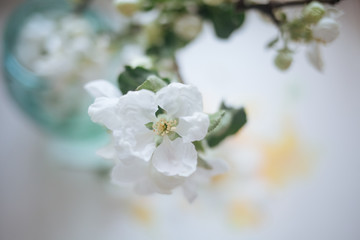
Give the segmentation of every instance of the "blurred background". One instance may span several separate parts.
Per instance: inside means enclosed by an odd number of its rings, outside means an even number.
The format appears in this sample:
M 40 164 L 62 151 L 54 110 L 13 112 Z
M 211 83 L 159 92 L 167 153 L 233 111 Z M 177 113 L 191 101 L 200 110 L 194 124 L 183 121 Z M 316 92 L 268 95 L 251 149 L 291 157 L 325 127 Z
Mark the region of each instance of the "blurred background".
M 5 72 L 0 77 L 0 240 L 99 239 L 103 240 L 124 239 L 215 239 L 285 240 L 320 239 L 335 240 L 340 239 L 355 240 L 360 239 L 360 150 L 359 146 L 360 126 L 360 27 L 360 1 L 348 0 L 340 3 L 337 7 L 345 13 L 340 19 L 342 33 L 336 41 L 323 49 L 325 68 L 323 74 L 311 67 L 300 48 L 291 69 L 285 73 L 278 71 L 273 64 L 274 52 L 265 50 L 265 45 L 277 32 L 275 26 L 266 22 L 255 12 L 250 12 L 243 27 L 227 41 L 217 39 L 209 26 L 205 26 L 200 36 L 188 46 L 179 52 L 180 69 L 186 81 L 197 86 L 203 94 L 205 111 L 214 112 L 222 100 L 236 106 L 246 106 L 249 122 L 239 134 L 224 143 L 212 154 L 227 161 L 231 167 L 229 173 L 214 178 L 210 185 L 200 189 L 198 197 L 193 204 L 187 203 L 180 192 L 167 196 L 156 195 L 145 197 L 134 195 L 131 190 L 111 185 L 106 169 L 110 164 L 95 157 L 96 149 L 107 143 L 106 136 L 101 136 L 93 141 L 76 138 L 55 138 L 53 133 L 45 132 L 19 108 L 6 83 Z M 23 1 L 15 0 L 0 0 L 0 26 L 2 39 L 9 14 Z M 111 7 L 111 1 L 96 1 L 99 7 Z M 99 71 L 86 77 L 107 78 Z M 9 46 L 2 44 L 1 49 L 3 55 Z M 58 74 L 65 71 L 63 65 Z

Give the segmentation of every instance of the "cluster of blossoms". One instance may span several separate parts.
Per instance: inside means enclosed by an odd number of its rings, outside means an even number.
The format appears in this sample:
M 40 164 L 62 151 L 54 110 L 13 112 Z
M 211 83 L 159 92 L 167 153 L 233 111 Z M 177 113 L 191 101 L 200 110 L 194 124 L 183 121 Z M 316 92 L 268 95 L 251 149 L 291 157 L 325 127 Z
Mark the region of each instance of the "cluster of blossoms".
M 326 7 L 321 3 L 314 1 L 307 5 L 302 11 L 301 16 L 290 21 L 287 20 L 287 16 L 282 12 L 282 17 L 284 20 L 281 24 L 281 30 L 284 46 L 278 50 L 278 53 L 275 59 L 275 65 L 282 70 L 287 70 L 292 64 L 294 51 L 290 47 L 291 44 L 299 44 L 303 43 L 307 45 L 307 56 L 311 64 L 321 72 L 323 68 L 323 62 L 320 50 L 320 45 L 325 45 L 334 41 L 339 35 L 339 26 L 337 19 L 340 15 L 339 11 L 331 7 Z
M 142 89 L 135 91 L 129 91 L 124 95 L 114 86 L 105 80 L 99 80 L 90 83 L 85 86 L 88 92 L 95 98 L 95 102 L 89 107 L 88 113 L 93 121 L 106 127 L 111 134 L 112 141 L 110 145 L 98 151 L 99 155 L 105 158 L 114 160 L 115 164 L 111 175 L 113 183 L 133 183 L 136 191 L 141 194 L 159 193 L 170 194 L 176 187 L 182 187 L 186 198 L 190 201 L 194 200 L 196 196 L 195 186 L 197 182 L 223 172 L 226 170 L 226 165 L 220 161 L 213 161 L 206 170 L 199 164 L 200 158 L 194 142 L 203 140 L 207 134 L 210 123 L 209 116 L 202 112 L 202 97 L 197 88 L 179 83 L 171 83 L 154 92 L 146 89 Z M 149 76 L 148 80 L 162 81 L 154 76 Z
M 56 83 L 56 84 L 65 83 L 90 81 L 95 77 L 103 75 L 110 59 L 110 36 L 98 33 L 89 20 L 82 16 L 78 15 L 63 15 L 55 12 L 53 13 L 38 13 L 30 16 L 26 23 L 21 30 L 16 49 L 17 56 L 21 63 L 36 74 Z

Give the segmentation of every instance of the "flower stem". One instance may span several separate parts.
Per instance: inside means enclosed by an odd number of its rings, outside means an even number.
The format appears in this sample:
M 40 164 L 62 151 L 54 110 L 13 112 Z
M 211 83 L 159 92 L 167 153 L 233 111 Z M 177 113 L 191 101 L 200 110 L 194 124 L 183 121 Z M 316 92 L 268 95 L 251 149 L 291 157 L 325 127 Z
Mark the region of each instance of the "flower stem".
M 180 72 L 180 70 L 178 62 L 176 56 L 173 56 L 173 59 L 174 69 L 179 82 L 185 84 L 185 83 Z
M 93 0 L 78 0 L 75 6 L 74 11 L 76 14 L 80 14 L 85 11 L 91 2 Z

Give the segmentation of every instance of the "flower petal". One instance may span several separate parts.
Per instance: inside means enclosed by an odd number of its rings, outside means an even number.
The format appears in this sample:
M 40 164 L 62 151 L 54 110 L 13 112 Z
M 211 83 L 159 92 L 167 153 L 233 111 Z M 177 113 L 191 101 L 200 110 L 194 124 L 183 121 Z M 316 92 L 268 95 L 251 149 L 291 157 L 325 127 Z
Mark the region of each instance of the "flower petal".
M 101 157 L 105 159 L 115 160 L 116 158 L 116 151 L 114 143 L 114 142 L 113 138 L 107 145 L 97 150 L 96 154 Z
M 113 133 L 117 150 L 117 157 L 125 163 L 128 158 L 132 156 L 136 156 L 136 157 L 141 159 L 146 162 L 149 161 L 156 147 L 156 144 L 154 140 L 154 136 L 153 132 L 148 129 L 143 125 L 142 127 L 134 128 L 125 127 L 115 131 Z
M 174 117 L 188 116 L 193 114 L 196 112 L 201 112 L 203 108 L 202 102 L 202 98 L 201 94 L 196 87 L 179 83 L 172 83 L 158 91 L 156 95 L 157 97 L 157 101 L 158 105 L 166 111 L 170 115 Z
M 179 119 L 179 123 L 176 128 L 176 132 L 181 136 L 184 142 L 190 142 L 202 140 L 206 136 L 210 122 L 207 114 L 199 112 L 197 112 L 191 116 L 181 117 Z
M 333 41 L 339 36 L 340 32 L 339 28 L 340 28 L 339 24 L 332 18 L 328 17 L 323 17 L 317 24 L 314 28 L 313 30 L 313 34 L 314 38 L 321 41 L 321 42 L 328 43 Z
M 154 152 L 152 159 L 153 166 L 160 172 L 168 176 L 181 176 L 185 177 L 189 176 L 196 170 L 197 162 L 197 153 L 193 144 L 191 143 L 183 143 L 182 139 L 178 138 L 171 142 L 166 136 L 162 143 L 158 146 Z
M 146 90 L 141 90 L 139 91 L 130 91 L 125 95 L 120 98 L 118 103 L 116 112 L 120 119 L 122 119 L 123 125 L 129 127 L 133 128 L 142 127 L 149 122 L 155 121 L 155 114 L 158 109 L 158 107 L 155 101 L 155 95 L 153 92 Z
M 127 161 L 132 163 L 130 164 L 125 164 L 121 162 L 118 163 L 113 169 L 111 173 L 111 178 L 113 183 L 118 184 L 123 183 L 127 183 L 136 182 L 142 179 L 146 175 L 148 170 L 149 164 L 135 157 L 132 158 Z
M 105 80 L 97 80 L 87 83 L 84 88 L 91 96 L 95 98 L 99 97 L 118 98 L 121 96 L 121 93 L 119 89 L 109 82 Z
M 183 193 L 185 197 L 188 201 L 190 203 L 192 203 L 196 198 L 198 194 L 197 193 L 197 188 L 196 184 L 191 182 L 192 181 L 186 181 L 182 186 Z
M 323 69 L 323 62 L 320 49 L 319 44 L 315 42 L 313 42 L 309 44 L 306 54 L 308 59 L 310 62 L 317 70 L 322 71 Z
M 115 98 L 99 97 L 100 98 L 96 98 L 94 103 L 89 106 L 88 113 L 92 121 L 99 124 L 103 125 L 109 129 L 111 130 L 115 130 L 115 129 L 120 127 L 121 120 L 116 113 L 116 109 L 118 101 L 119 100 Z
M 159 172 L 156 168 L 152 167 L 150 169 L 150 176 L 153 182 L 157 188 L 157 192 L 162 193 L 162 192 L 171 193 L 172 190 L 177 187 L 183 183 L 184 183 L 185 179 L 184 177 L 176 176 L 167 176 Z

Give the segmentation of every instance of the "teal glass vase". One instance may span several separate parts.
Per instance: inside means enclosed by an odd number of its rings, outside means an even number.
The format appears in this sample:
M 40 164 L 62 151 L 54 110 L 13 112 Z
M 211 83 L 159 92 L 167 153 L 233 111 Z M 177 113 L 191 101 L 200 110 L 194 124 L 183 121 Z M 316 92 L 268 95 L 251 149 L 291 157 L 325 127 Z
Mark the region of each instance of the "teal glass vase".
M 3 61 L 3 70 L 9 91 L 14 99 L 25 113 L 53 140 L 48 147 L 54 154 L 53 158 L 57 158 L 64 163 L 79 167 L 94 168 L 103 167 L 102 160 L 97 158 L 95 155 L 96 150 L 106 142 L 106 134 L 104 129 L 91 121 L 87 113 L 87 109 L 93 100 L 85 91 L 83 87 L 84 83 L 73 81 L 70 85 L 59 89 L 57 83 L 35 73 L 21 62 L 17 56 L 16 51 L 20 33 L 23 27 L 31 16 L 38 13 L 42 14 L 53 13 L 60 15 L 65 15 L 73 13 L 74 6 L 65 0 L 28 0 L 16 8 L 9 18 L 5 29 L 3 42 L 4 46 Z M 96 33 L 102 33 L 110 30 L 104 20 L 92 10 L 85 10 L 81 16 L 85 18 L 93 28 Z

